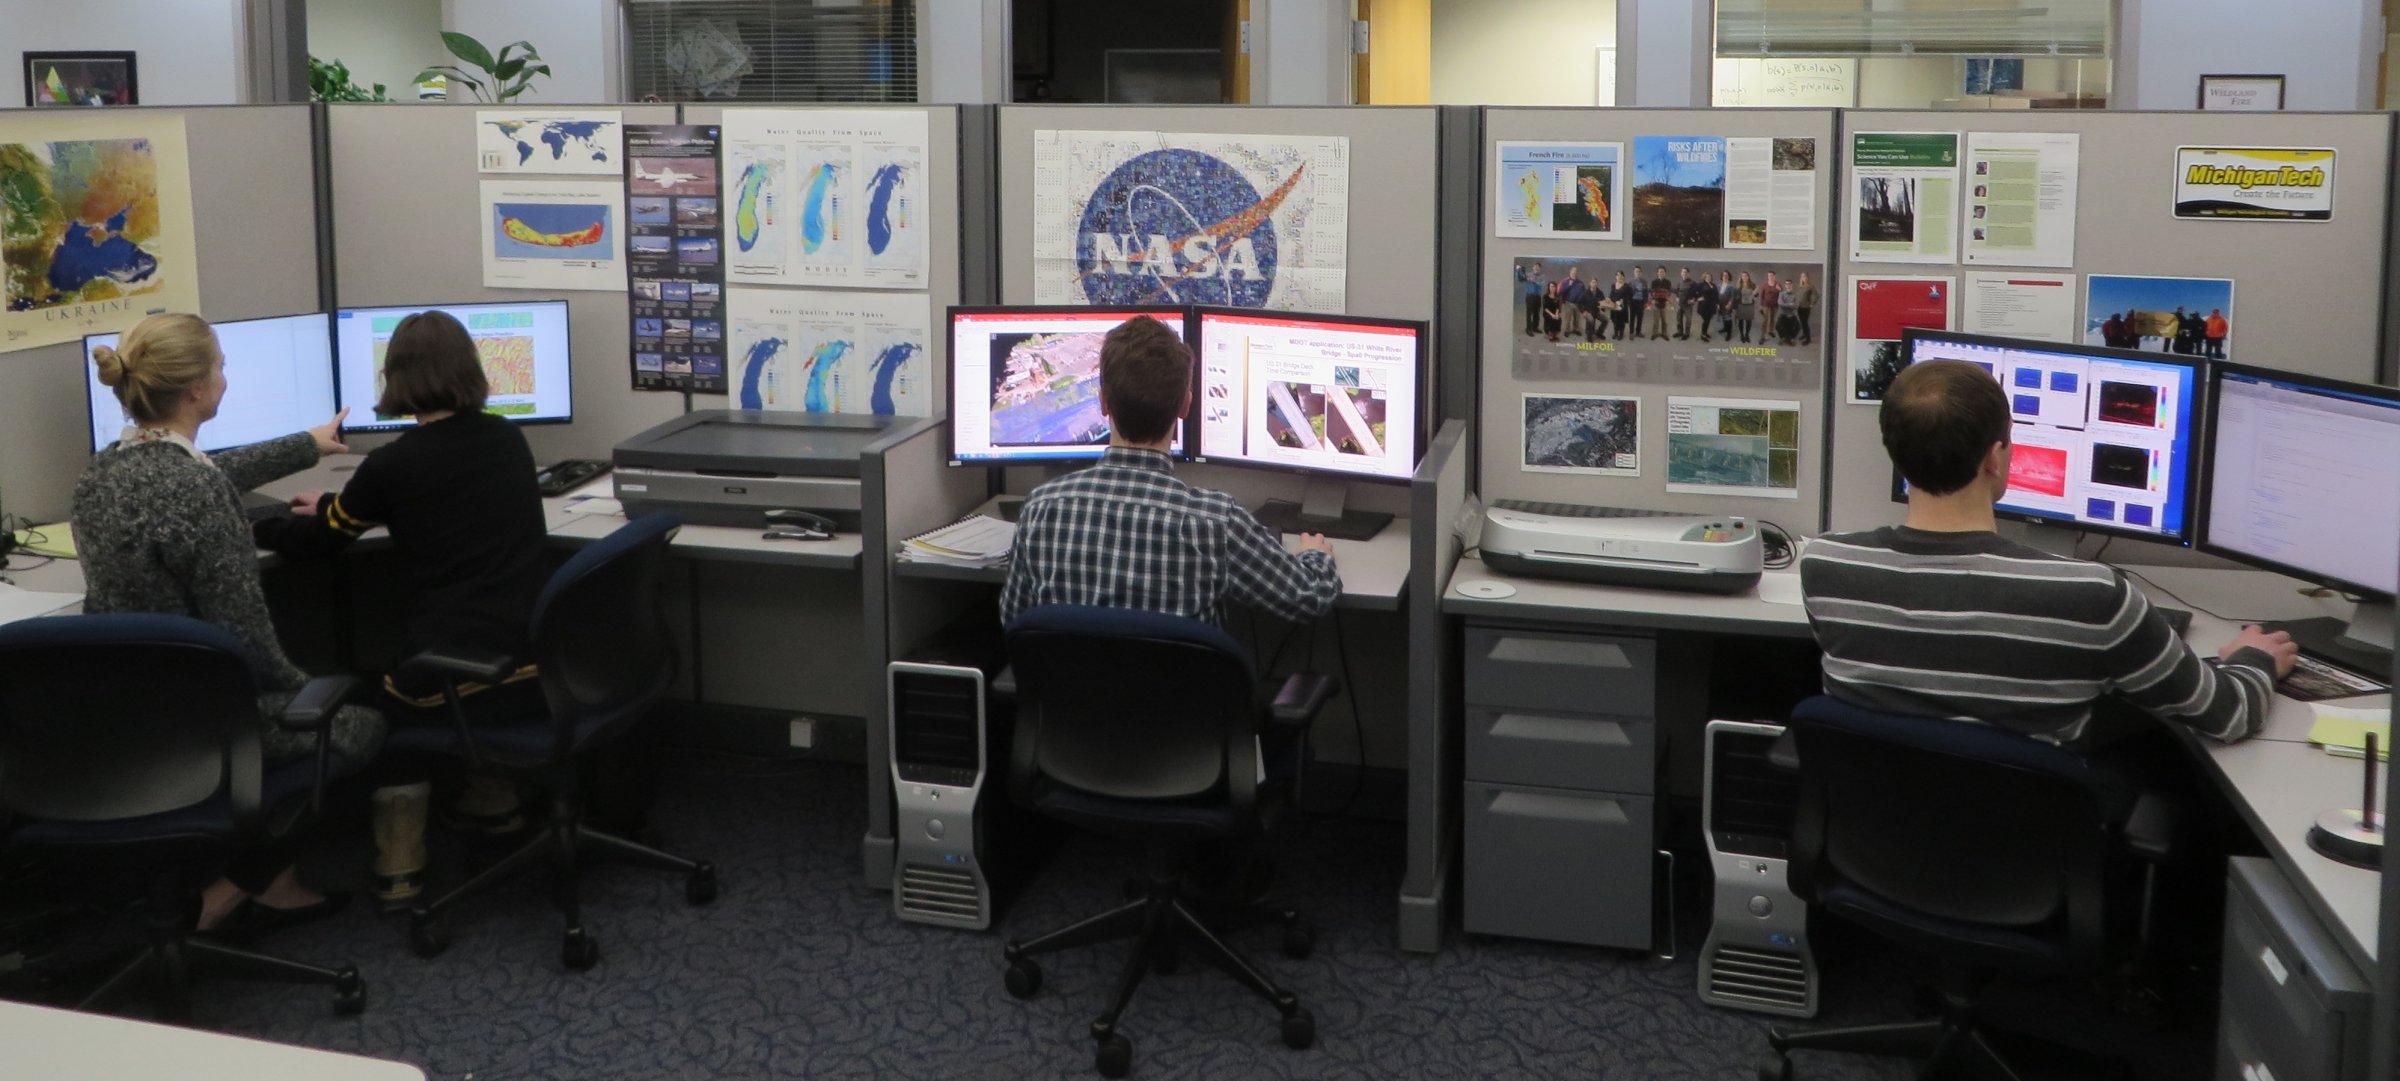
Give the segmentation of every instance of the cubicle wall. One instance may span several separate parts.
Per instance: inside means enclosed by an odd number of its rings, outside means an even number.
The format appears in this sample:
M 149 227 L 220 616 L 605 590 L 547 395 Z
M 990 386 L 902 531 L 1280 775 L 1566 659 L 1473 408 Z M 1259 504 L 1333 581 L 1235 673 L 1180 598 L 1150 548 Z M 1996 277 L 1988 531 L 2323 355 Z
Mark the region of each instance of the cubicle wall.
M 1462 549 L 1458 520 L 1466 513 L 1473 487 L 1469 464 L 1470 425 L 1463 419 L 1450 419 L 1440 428 L 1419 465 L 1411 490 L 1412 547 L 1407 609 L 1408 770 L 1406 863 L 1399 899 L 1399 945 L 1416 953 L 1438 951 L 1447 922 L 1447 900 L 1456 850 L 1456 809 L 1461 777 L 1460 662 L 1452 621 L 1443 615 L 1439 605 Z
M 318 256 L 319 221 L 312 111 L 308 105 L 150 109 L 143 112 L 185 119 L 202 316 L 218 321 L 291 315 L 320 309 L 322 276 Z M 89 456 L 84 365 L 80 341 L 0 354 L 0 510 L 35 522 L 57 521 L 67 516 L 75 482 Z
M 1730 269 L 1754 271 L 1754 283 L 1766 267 L 1804 265 L 1824 296 L 1834 293 L 1826 279 L 1833 239 L 1825 210 L 1837 175 L 1834 112 L 1817 110 L 1494 109 L 1485 111 L 1482 199 L 1453 201 L 1445 209 L 1452 214 L 1473 212 L 1482 242 L 1481 400 L 1478 411 L 1479 491 L 1484 500 L 1515 499 L 1709 513 L 1737 512 L 1772 521 L 1806 535 L 1821 529 L 1823 479 L 1819 468 L 1827 415 L 1820 372 L 1793 370 L 1805 366 L 1724 356 L 1683 361 L 1638 356 L 1657 347 L 1601 341 L 1562 357 L 1555 348 L 1518 363 L 1519 348 L 1538 339 L 1526 335 L 1515 273 L 1518 258 L 1545 259 L 1545 274 L 1555 277 L 1558 260 L 1608 260 L 1609 266 L 1688 268 L 1693 276 Z M 1513 197 L 1495 184 L 1501 142 L 1621 143 L 1620 169 L 1635 161 L 1637 138 L 1679 136 L 1815 140 L 1814 192 L 1808 216 L 1812 245 L 1796 249 L 1639 246 L 1630 225 L 1619 222 L 1622 239 L 1521 238 L 1494 236 L 1498 200 Z M 1668 490 L 1667 438 L 1669 397 L 1797 402 L 1799 424 L 1793 498 L 1674 493 Z M 1638 399 L 1638 476 L 1529 470 L 1525 451 L 1527 395 Z M 1617 217 L 1637 219 L 1645 212 L 1635 191 L 1637 176 L 1618 180 L 1625 204 L 1612 208 Z M 1822 304 L 1811 319 L 1826 356 L 1837 350 L 1827 332 L 1833 316 Z M 1697 337 L 1670 345 L 1695 358 L 1701 357 Z
M 2393 115 L 2387 113 L 2258 115 L 2187 112 L 2136 113 L 2099 111 L 1973 112 L 1850 111 L 1841 114 L 1845 142 L 1850 132 L 2069 132 L 2081 135 L 2074 266 L 2041 272 L 2076 275 L 2077 328 L 2084 326 L 2083 293 L 2089 274 L 2234 279 L 2231 360 L 2363 382 L 2380 375 Z M 2329 222 L 2263 222 L 2177 219 L 2172 212 L 2177 147 L 2334 147 L 2334 219 Z M 1829 519 L 1835 530 L 1865 529 L 1900 521 L 1905 508 L 1890 501 L 1890 465 L 1881 447 L 1877 405 L 1850 404 L 1834 394 Z M 1842 275 L 1954 275 L 1998 267 L 1851 262 L 1844 244 Z M 1845 222 L 1856 185 L 1846 185 L 1840 205 Z M 1827 379 L 1846 380 L 1846 372 L 1836 356 Z M 2145 562 L 2167 553 L 2152 545 Z

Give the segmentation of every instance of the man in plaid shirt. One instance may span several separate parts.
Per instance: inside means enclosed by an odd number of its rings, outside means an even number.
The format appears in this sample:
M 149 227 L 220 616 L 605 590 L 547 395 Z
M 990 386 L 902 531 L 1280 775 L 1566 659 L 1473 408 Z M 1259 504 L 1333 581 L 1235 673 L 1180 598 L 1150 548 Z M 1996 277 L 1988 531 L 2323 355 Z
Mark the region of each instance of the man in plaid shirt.
M 999 611 L 1004 623 L 1040 604 L 1071 604 L 1129 608 L 1186 616 L 1222 625 L 1224 601 L 1231 599 L 1293 622 L 1328 612 L 1341 590 L 1330 542 L 1318 534 L 1302 534 L 1297 553 L 1285 552 L 1277 535 L 1224 493 L 1195 488 L 1174 476 L 1169 455 L 1175 422 L 1190 412 L 1192 356 L 1181 337 L 1156 320 L 1139 316 L 1107 334 L 1101 351 L 1101 403 L 1112 428 L 1110 445 L 1097 464 L 1036 487 L 1022 509 Z

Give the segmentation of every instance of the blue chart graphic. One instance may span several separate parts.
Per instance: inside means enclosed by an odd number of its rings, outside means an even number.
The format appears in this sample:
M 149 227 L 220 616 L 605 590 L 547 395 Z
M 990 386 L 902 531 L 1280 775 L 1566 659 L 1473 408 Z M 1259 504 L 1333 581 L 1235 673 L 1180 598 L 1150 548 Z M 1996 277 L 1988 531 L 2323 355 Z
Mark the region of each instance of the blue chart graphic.
M 770 337 L 761 339 L 750 347 L 742 361 L 743 373 L 739 394 L 740 408 L 752 410 L 766 408 L 759 388 L 761 377 L 768 365 L 788 344 L 786 339 Z
M 1088 301 L 1095 304 L 1160 303 L 1265 307 L 1273 290 L 1278 258 L 1277 237 L 1272 215 L 1302 178 L 1298 168 L 1264 196 L 1231 163 L 1199 151 L 1172 148 L 1147 152 L 1128 160 L 1103 179 L 1086 202 L 1078 233 L 1077 256 L 1080 281 Z
M 823 162 L 809 172 L 809 187 L 804 197 L 801 224 L 801 237 L 804 251 L 814 255 L 831 236 L 838 236 L 838 229 L 831 225 L 831 219 L 838 211 L 833 193 L 838 168 L 831 162 Z
M 903 372 L 910 357 L 921 350 L 917 343 L 901 342 L 889 346 L 876 357 L 872 365 L 874 379 L 871 398 L 871 411 L 877 415 L 893 415 L 897 412 L 892 389 L 895 379 Z
M 851 350 L 851 342 L 835 339 L 819 344 L 812 352 L 806 366 L 808 372 L 803 403 L 805 410 L 812 412 L 832 412 L 836 407 L 829 389 L 842 360 Z
M 904 167 L 898 163 L 890 163 L 879 167 L 869 181 L 869 200 L 867 222 L 867 238 L 870 251 L 880 256 L 886 251 L 894 234 L 891 204 L 896 190 L 905 176 Z M 904 200 L 900 220 L 902 227 L 906 226 L 906 208 Z

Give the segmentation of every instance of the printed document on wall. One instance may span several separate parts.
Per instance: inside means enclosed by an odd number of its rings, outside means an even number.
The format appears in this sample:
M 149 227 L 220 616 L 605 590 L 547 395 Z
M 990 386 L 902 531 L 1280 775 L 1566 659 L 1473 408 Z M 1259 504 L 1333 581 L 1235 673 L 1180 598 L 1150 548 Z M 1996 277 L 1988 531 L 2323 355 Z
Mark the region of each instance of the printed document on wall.
M 1798 499 L 1800 407 L 1799 401 L 1669 396 L 1667 400 L 1667 492 L 1682 494 Z
M 1955 263 L 1959 200 L 1959 136 L 1954 133 L 1858 132 L 1851 137 L 1847 224 L 1850 257 L 1855 261 L 1891 263 Z
M 617 180 L 554 180 L 508 179 L 481 181 L 483 284 L 490 288 L 625 291 L 624 186 Z M 715 261 L 714 244 L 692 253 L 694 260 Z
M 1032 198 L 1036 304 L 1192 304 L 1337 313 L 1345 311 L 1349 191 L 1349 141 L 1342 137 L 1207 134 L 1124 131 L 1037 130 Z
M 913 110 L 734 109 L 723 114 L 725 216 L 728 246 L 727 278 L 730 283 L 926 289 L 932 207 L 927 114 Z
M 476 113 L 477 167 L 482 173 L 565 174 L 617 177 L 623 175 L 624 128 L 621 111 L 521 112 L 483 110 Z
M 928 298 L 914 294 L 737 287 L 727 289 L 731 404 L 738 408 L 885 415 L 928 415 L 935 400 L 930 352 L 931 324 Z
M 1613 240 L 1623 238 L 1623 143 L 1521 142 L 1502 141 L 1496 147 L 1495 237 Z
M 1967 174 L 1962 182 L 1967 190 L 1963 248 L 1965 263 L 2071 268 L 2074 261 L 2080 135 L 2072 133 L 1972 132 L 1967 136 Z
M 0 110 L 0 352 L 78 340 L 86 334 L 124 331 L 153 312 L 199 311 L 193 212 L 183 119 L 146 110 Z
M 1811 138 L 1736 138 L 1726 138 L 1727 172 L 1725 246 L 1730 249 L 1808 249 L 1814 247 L 1818 140 Z
M 1968 333 L 2023 339 L 2072 342 L 2079 338 L 2075 328 L 2076 276 L 2019 272 L 1971 272 L 1966 275 L 1961 329 Z

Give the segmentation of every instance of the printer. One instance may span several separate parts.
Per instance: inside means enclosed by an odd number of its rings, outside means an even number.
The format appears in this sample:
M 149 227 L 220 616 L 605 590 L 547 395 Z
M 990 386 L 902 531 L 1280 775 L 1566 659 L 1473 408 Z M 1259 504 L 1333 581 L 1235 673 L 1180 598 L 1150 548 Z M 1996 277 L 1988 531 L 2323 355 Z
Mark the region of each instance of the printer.
M 612 451 L 614 490 L 628 518 L 669 511 L 696 525 L 762 526 L 769 511 L 797 510 L 827 518 L 837 531 L 857 532 L 862 508 L 860 472 L 862 452 L 894 425 L 913 418 L 759 410 L 698 410 L 623 440 Z
M 1478 540 L 1483 562 L 1507 574 L 1717 594 L 1739 593 L 1755 587 L 1763 570 L 1763 544 L 1756 524 L 1740 516 L 1678 514 L 1617 508 L 1501 500 L 1487 508 Z

